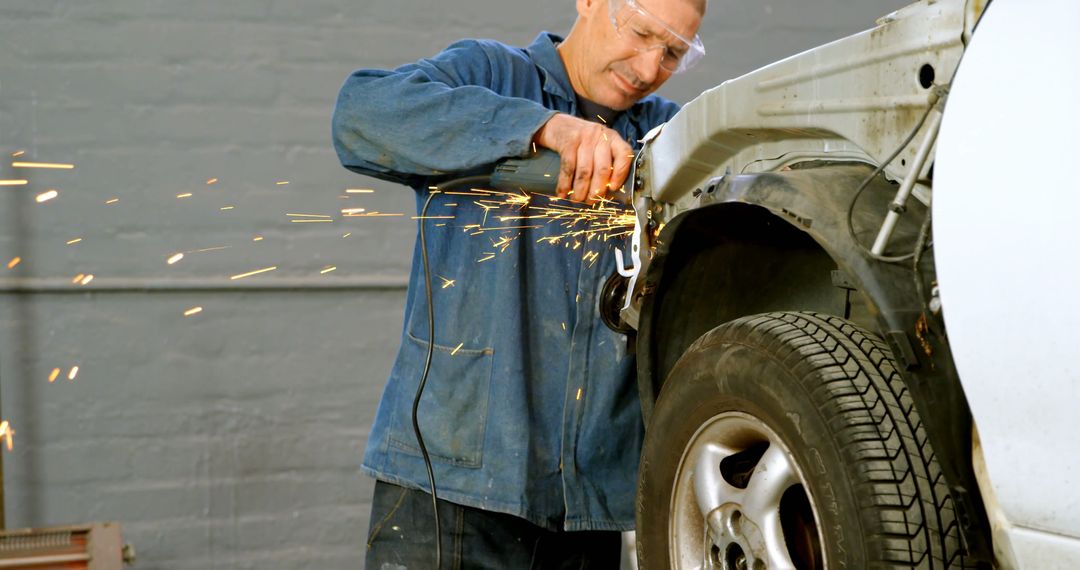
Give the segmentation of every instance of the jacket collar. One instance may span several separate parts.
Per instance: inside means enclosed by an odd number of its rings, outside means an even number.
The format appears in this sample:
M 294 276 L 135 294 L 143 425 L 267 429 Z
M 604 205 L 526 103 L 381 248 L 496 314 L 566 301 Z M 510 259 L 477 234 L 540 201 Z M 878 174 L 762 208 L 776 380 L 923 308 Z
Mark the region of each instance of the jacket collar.
M 543 89 L 554 95 L 576 103 L 576 96 L 571 83 L 564 64 L 556 49 L 556 44 L 563 41 L 563 37 L 547 32 L 541 32 L 533 42 L 525 49 L 530 57 L 543 73 Z

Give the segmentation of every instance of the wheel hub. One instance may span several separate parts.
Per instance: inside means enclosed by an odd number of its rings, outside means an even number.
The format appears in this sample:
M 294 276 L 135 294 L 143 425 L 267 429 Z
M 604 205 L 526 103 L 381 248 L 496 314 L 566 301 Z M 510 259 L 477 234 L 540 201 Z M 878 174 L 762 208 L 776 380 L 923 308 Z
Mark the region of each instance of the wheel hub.
M 766 567 L 767 554 L 764 537 L 758 526 L 743 515 L 739 504 L 728 503 L 710 512 L 707 518 L 708 536 L 711 552 L 722 553 L 722 557 L 716 557 L 719 564 L 713 563 L 724 570 L 756 570 Z

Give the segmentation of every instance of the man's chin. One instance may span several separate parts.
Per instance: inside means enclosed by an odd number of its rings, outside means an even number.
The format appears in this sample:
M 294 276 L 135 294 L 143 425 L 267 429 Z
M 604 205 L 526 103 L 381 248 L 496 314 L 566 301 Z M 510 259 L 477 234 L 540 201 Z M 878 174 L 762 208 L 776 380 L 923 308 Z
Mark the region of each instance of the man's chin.
M 633 99 L 622 97 L 615 101 L 609 103 L 611 104 L 601 103 L 605 106 L 616 111 L 625 111 L 631 108 L 640 99 Z
M 595 101 L 598 103 L 614 110 L 619 111 L 625 111 L 631 107 L 643 97 L 636 94 L 627 93 L 616 86 L 607 95 L 604 101 Z

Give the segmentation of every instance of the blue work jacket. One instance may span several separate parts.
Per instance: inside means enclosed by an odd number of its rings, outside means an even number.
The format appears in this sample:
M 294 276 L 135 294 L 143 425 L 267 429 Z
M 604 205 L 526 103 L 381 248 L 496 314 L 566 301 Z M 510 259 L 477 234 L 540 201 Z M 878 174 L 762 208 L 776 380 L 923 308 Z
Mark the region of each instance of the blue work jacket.
M 629 241 L 562 221 L 508 219 L 523 212 L 468 192 L 435 194 L 425 219 L 435 307 L 434 355 L 419 411 L 421 432 L 432 459 L 438 496 L 455 503 L 515 515 L 551 530 L 627 530 L 633 528 L 636 475 L 643 430 L 632 356 L 627 354 L 627 339 L 605 327 L 598 314 L 598 296 L 615 263 L 613 250 Z M 544 32 L 524 50 L 488 40 L 464 40 L 431 58 L 391 70 L 357 70 L 346 80 L 337 101 L 333 122 L 335 148 L 343 165 L 357 172 L 414 186 L 418 212 L 429 195 L 429 184 L 463 174 L 490 171 L 497 159 L 530 154 L 533 134 L 556 112 L 578 114 L 578 101 L 555 46 L 560 38 Z M 414 253 L 400 347 L 378 409 L 363 461 L 363 470 L 380 480 L 429 491 L 425 469 L 413 431 L 410 412 L 429 344 L 426 294 L 418 241 Z M 610 126 L 634 145 L 651 128 L 669 119 L 679 109 L 674 103 L 651 95 L 620 115 Z

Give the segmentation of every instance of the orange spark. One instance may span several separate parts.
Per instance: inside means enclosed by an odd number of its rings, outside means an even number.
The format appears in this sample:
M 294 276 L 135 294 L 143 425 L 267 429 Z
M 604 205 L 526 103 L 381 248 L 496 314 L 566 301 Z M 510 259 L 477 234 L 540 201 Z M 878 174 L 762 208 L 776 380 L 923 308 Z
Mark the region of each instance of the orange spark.
M 443 281 L 442 287 L 440 288 L 445 289 L 451 287 L 455 285 L 456 280 L 448 279 L 444 277 L 436 275 Z
M 217 247 L 212 247 L 195 250 L 195 252 L 206 252 L 223 250 L 231 248 L 231 246 L 215 246 Z
M 182 316 L 186 317 L 201 313 L 204 308 L 200 306 L 196 306 L 191 308 L 184 311 Z
M 53 189 L 40 194 L 36 196 L 35 200 L 39 203 L 43 203 L 57 197 L 59 192 Z
M 13 441 L 12 439 L 15 432 L 11 427 L 9 420 L 4 420 L 0 422 L 0 436 L 5 442 L 6 447 L 9 452 L 13 449 Z
M 212 179 L 208 179 L 206 182 L 207 185 L 212 185 L 218 182 L 218 178 L 210 178 Z
M 87 274 L 81 279 L 79 283 L 84 286 L 89 284 L 89 283 L 93 281 L 94 277 L 95 276 L 91 274 Z
M 279 185 L 288 185 L 290 181 L 284 180 L 280 181 L 278 181 L 274 184 Z
M 289 222 L 296 223 L 331 223 L 334 221 L 331 219 L 293 219 Z
M 263 273 L 278 269 L 276 265 L 271 267 L 265 268 L 249 272 L 231 276 L 230 279 L 235 280 L 241 279 Z
M 67 376 L 67 377 L 69 381 L 74 381 L 79 371 L 79 366 L 73 366 L 70 370 Z
M 506 204 L 512 206 L 525 206 L 529 204 L 531 199 L 530 195 L 524 194 L 507 197 Z
M 80 273 L 73 278 L 72 283 L 79 283 L 85 276 L 85 274 L 81 273 Z
M 453 349 L 450 354 L 452 356 L 456 354 L 462 347 L 463 346 L 463 342 Z
M 117 198 L 113 198 L 111 199 L 106 201 L 105 203 L 106 205 L 110 205 L 118 202 L 120 200 Z
M 13 162 L 11 167 L 20 168 L 32 168 L 55 169 L 74 169 L 74 164 L 52 163 L 26 162 Z
M 500 252 L 504 252 L 519 236 L 510 237 L 506 236 L 502 236 L 497 240 L 492 240 L 492 246 L 500 250 Z
M 82 241 L 83 238 L 79 237 L 81 238 L 77 238 L 67 241 L 66 243 L 67 245 L 71 245 L 76 244 Z
M 28 180 L 18 179 L 10 179 L 8 180 L 0 180 L 0 186 L 19 186 L 28 184 Z
M 15 152 L 10 155 L 14 158 L 16 158 L 22 156 L 25 154 L 25 150 L 20 150 Z
M 328 266 L 319 272 L 321 273 L 319 274 L 326 274 L 336 270 L 338 268 L 335 266 Z
M 346 208 L 341 210 L 341 214 L 345 216 L 353 216 L 364 212 L 367 210 L 364 208 Z
M 187 193 L 182 193 L 175 196 L 179 199 L 187 198 L 193 196 L 193 194 L 189 192 Z
M 346 189 L 346 193 L 352 194 L 367 193 L 374 193 L 374 189 Z
M 262 236 L 255 236 L 253 239 L 254 242 L 262 241 L 265 238 Z
M 48 378 L 48 382 L 53 383 L 57 379 L 61 372 L 61 368 L 54 368 L 51 372 Z
M 538 225 L 528 225 L 526 226 L 512 226 L 490 227 L 486 227 L 480 228 L 484 231 L 496 231 L 516 229 L 536 229 L 542 227 Z
M 226 211 L 234 209 L 234 206 L 230 206 L 224 206 L 219 209 L 222 211 Z
M 184 258 L 184 253 L 177 253 L 167 258 L 167 264 L 172 265 L 178 262 Z
M 7 269 L 12 269 L 16 266 L 22 261 L 21 257 L 17 256 L 16 256 L 9 261 L 7 265 Z
M 349 238 L 347 237 L 351 236 L 351 232 L 346 232 L 342 237 L 342 239 Z
M 328 215 L 318 214 L 296 213 L 287 213 L 286 216 L 289 217 L 297 217 L 320 218 L 330 218 L 333 216 Z

